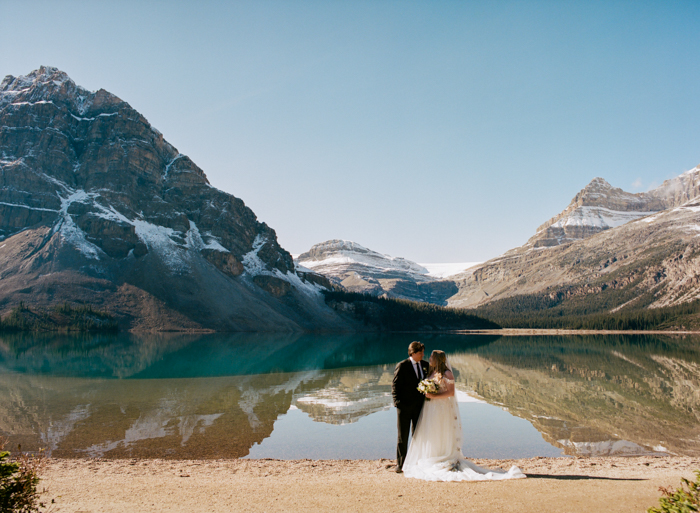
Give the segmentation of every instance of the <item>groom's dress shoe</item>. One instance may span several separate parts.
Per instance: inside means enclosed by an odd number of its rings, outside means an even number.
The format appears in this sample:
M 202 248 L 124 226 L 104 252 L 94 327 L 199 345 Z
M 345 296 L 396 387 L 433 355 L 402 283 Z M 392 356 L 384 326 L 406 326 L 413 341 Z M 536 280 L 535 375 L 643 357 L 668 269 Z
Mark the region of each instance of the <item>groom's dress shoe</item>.
M 395 469 L 395 472 L 398 473 L 403 473 L 403 472 L 402 468 L 397 466 Z

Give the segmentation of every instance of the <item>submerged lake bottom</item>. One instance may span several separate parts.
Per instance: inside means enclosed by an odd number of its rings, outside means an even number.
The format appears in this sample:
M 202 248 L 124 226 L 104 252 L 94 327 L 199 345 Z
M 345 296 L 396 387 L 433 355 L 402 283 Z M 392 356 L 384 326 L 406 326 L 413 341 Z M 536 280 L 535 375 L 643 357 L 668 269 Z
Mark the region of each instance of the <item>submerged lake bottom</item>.
M 264 334 L 206 335 L 157 335 L 41 336 L 24 334 L 0 337 L 0 435 L 9 440 L 10 451 L 20 443 L 24 451 L 46 450 L 51 456 L 70 458 L 154 458 L 395 459 L 396 412 L 391 403 L 391 382 L 395 364 L 406 357 L 407 345 L 419 338 L 428 350 L 445 350 L 454 370 L 463 432 L 463 452 L 467 458 L 515 459 L 542 456 L 700 455 L 700 346 L 698 338 L 641 335 L 571 336 L 417 335 L 276 335 Z

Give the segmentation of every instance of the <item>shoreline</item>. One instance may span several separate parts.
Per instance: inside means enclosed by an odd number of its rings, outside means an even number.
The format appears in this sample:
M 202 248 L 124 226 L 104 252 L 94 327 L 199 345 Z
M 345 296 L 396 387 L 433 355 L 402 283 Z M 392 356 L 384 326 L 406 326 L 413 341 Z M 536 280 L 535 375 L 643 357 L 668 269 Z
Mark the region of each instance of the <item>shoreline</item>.
M 660 330 L 656 331 L 652 330 L 578 330 L 556 329 L 536 329 L 504 328 L 496 330 L 460 330 L 452 331 L 449 333 L 468 334 L 496 334 L 504 336 L 546 335 L 700 335 L 700 331 L 678 331 Z
M 584 457 L 504 459 L 472 459 L 476 464 L 490 468 L 519 466 L 528 479 L 502 481 L 450 483 L 421 481 L 407 478 L 392 471 L 394 460 L 320 460 L 232 459 L 228 460 L 62 459 L 48 458 L 46 467 L 40 474 L 39 490 L 46 488 L 41 499 L 55 511 L 150 512 L 261 511 L 359 511 L 366 513 L 436 508 L 472 512 L 496 512 L 517 511 L 523 513 L 554 512 L 641 512 L 658 504 L 660 486 L 679 487 L 681 476 L 695 481 L 694 470 L 700 469 L 700 457 L 662 456 Z
M 609 335 L 613 334 L 626 335 L 700 335 L 700 331 L 684 330 L 592 330 L 521 328 L 502 328 L 498 329 L 446 330 L 414 331 L 384 331 L 380 330 L 364 331 L 299 331 L 298 334 L 319 334 L 323 335 L 352 334 L 452 334 L 517 336 L 530 335 Z M 96 335 L 113 334 L 154 335 L 179 335 L 240 334 L 265 333 L 274 334 L 282 332 L 250 331 L 219 331 L 204 328 L 198 329 L 191 328 L 187 329 L 149 330 L 138 329 L 120 330 L 73 330 L 67 329 L 45 330 L 0 330 L 0 334 L 10 335 L 15 334 L 70 334 L 81 335 L 92 334 Z

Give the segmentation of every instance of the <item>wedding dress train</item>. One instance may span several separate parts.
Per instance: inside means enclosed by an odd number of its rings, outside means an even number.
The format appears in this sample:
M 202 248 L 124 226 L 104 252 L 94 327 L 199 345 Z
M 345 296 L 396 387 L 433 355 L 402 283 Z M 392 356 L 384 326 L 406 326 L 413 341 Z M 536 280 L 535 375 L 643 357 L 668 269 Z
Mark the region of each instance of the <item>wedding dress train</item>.
M 430 481 L 501 480 L 527 477 L 515 465 L 507 472 L 499 469 L 491 470 L 477 466 L 462 455 L 462 428 L 456 397 L 451 397 L 428 400 L 424 403 L 403 467 L 403 472 L 406 477 Z

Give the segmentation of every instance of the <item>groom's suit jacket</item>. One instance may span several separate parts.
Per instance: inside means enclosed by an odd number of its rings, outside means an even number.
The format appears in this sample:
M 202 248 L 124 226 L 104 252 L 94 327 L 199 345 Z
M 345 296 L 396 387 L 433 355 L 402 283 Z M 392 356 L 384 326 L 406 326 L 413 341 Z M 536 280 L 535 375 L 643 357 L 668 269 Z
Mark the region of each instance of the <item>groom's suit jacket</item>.
M 415 372 L 412 362 L 409 358 L 396 365 L 392 386 L 392 394 L 394 406 L 399 410 L 405 412 L 409 412 L 422 407 L 425 396 L 416 389 L 420 381 Z M 423 377 L 427 379 L 429 367 L 426 361 L 421 360 L 419 363 L 423 371 Z

